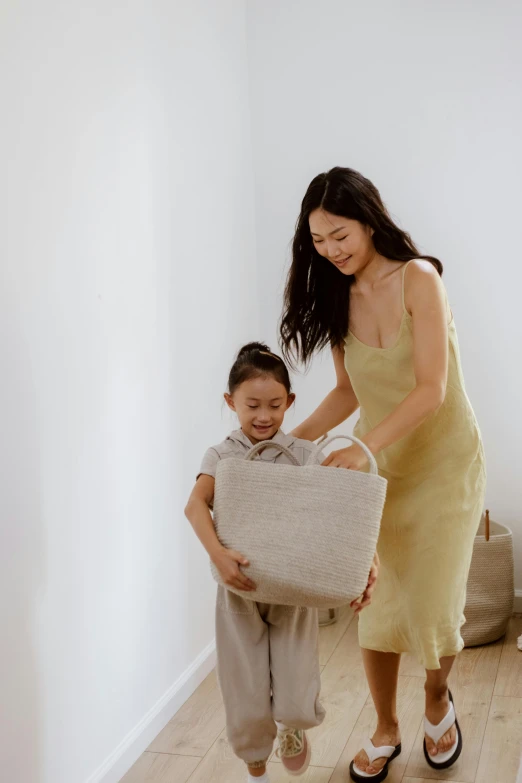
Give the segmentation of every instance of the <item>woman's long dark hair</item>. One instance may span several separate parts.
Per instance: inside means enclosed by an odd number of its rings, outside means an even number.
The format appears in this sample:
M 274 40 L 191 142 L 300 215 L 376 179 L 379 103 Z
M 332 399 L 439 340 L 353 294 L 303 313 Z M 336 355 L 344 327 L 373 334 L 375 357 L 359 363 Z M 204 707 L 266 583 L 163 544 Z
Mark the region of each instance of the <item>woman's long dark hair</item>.
M 309 224 L 309 215 L 318 208 L 332 214 L 357 221 L 374 229 L 373 242 L 378 253 L 390 260 L 402 263 L 418 258 L 423 258 L 431 262 L 442 276 L 443 267 L 439 259 L 421 254 L 408 234 L 394 223 L 387 210 L 376 187 L 358 172 L 348 168 L 337 167 L 314 178 L 309 186 L 302 203 L 292 246 L 292 262 L 285 289 L 283 314 L 280 325 L 280 339 L 284 356 L 291 364 L 293 359 L 308 363 L 314 353 L 328 345 L 341 345 L 349 330 L 349 293 L 354 277 L 342 274 L 318 253 L 312 241 Z

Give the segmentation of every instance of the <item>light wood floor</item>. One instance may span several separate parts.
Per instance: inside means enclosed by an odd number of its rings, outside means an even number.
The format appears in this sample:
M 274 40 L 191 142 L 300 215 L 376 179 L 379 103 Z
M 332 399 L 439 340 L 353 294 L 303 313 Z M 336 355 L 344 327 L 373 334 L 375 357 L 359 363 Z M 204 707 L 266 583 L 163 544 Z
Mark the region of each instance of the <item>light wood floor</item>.
M 464 752 L 456 765 L 445 773 L 432 771 L 425 763 L 422 752 L 423 672 L 413 658 L 405 657 L 401 669 L 399 692 L 399 711 L 402 733 L 402 755 L 390 766 L 389 783 L 427 783 L 435 781 L 451 781 L 455 783 L 515 783 L 522 749 L 522 653 L 516 649 L 516 639 L 522 632 L 522 616 L 513 617 L 506 639 L 490 646 L 466 650 L 460 655 L 451 675 L 451 685 L 464 738 Z M 347 610 L 337 624 L 321 629 L 320 652 L 322 670 L 322 701 L 328 714 L 323 725 L 308 734 L 313 747 L 311 768 L 301 779 L 304 783 L 343 783 L 349 780 L 349 764 L 362 742 L 373 731 L 375 715 L 365 678 L 357 641 L 357 622 Z M 213 672 L 164 729 L 120 783 L 243 783 L 246 779 L 245 766 L 233 754 L 226 740 L 224 712 Z M 274 756 L 268 767 L 272 783 L 290 783 L 282 766 Z

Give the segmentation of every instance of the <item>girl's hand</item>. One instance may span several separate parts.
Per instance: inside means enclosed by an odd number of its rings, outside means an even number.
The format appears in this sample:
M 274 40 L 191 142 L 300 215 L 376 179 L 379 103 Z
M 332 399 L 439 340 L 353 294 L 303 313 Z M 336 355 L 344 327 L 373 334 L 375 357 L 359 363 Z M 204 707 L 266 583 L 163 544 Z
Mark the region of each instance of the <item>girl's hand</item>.
M 364 608 L 370 605 L 378 576 L 380 564 L 379 558 L 377 553 L 375 553 L 366 589 L 361 597 L 353 601 L 350 605 L 354 610 L 354 614 L 359 614 Z
M 366 454 L 359 445 L 355 444 L 351 446 L 340 450 L 334 451 L 326 457 L 321 465 L 326 466 L 356 470 L 361 470 L 368 464 L 368 460 Z
M 242 573 L 239 566 L 247 567 L 250 563 L 243 555 L 236 551 L 224 548 L 220 548 L 211 558 L 219 573 L 224 584 L 227 586 L 247 592 L 255 590 L 256 586 L 251 580 Z

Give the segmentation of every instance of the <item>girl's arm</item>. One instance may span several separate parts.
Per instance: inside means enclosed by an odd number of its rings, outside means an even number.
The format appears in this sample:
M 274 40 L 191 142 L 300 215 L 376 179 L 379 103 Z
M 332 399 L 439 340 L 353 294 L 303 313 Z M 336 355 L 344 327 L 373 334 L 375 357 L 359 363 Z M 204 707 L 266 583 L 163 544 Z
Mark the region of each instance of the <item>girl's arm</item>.
M 431 263 L 424 261 L 414 261 L 408 269 L 407 302 L 411 303 L 409 309 L 413 322 L 413 357 L 416 385 L 410 394 L 379 424 L 362 439 L 374 454 L 398 441 L 411 433 L 442 405 L 446 393 L 448 366 L 448 310 L 444 287 L 438 273 Z M 330 454 L 323 464 L 356 469 L 363 467 L 367 461 L 361 449 L 357 445 Z
M 241 572 L 239 566 L 248 566 L 249 562 L 244 556 L 233 550 L 228 550 L 220 543 L 215 530 L 210 508 L 214 495 L 215 478 L 202 473 L 197 480 L 185 509 L 185 514 L 218 571 L 225 584 L 247 592 L 255 589 L 255 584 Z
M 310 441 L 314 441 L 346 420 L 359 406 L 348 375 L 344 365 L 344 352 L 342 347 L 334 347 L 332 351 L 337 383 L 335 387 L 311 415 L 301 424 L 293 430 L 292 435 Z

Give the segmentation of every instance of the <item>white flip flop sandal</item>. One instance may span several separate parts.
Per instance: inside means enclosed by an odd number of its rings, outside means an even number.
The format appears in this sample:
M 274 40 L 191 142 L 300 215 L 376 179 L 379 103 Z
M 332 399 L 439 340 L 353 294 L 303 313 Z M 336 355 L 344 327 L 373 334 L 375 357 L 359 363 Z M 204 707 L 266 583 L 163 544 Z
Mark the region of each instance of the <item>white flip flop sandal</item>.
M 430 767 L 436 769 L 446 769 L 452 766 L 457 760 L 461 754 L 463 746 L 462 737 L 454 706 L 453 697 L 449 690 L 450 707 L 444 719 L 435 727 L 425 716 L 425 733 L 436 745 L 454 724 L 456 726 L 457 738 L 453 746 L 447 752 L 439 753 L 433 757 L 428 752 L 425 738 L 423 746 L 425 758 Z
M 380 783 L 385 780 L 388 775 L 388 769 L 390 762 L 398 756 L 401 752 L 401 742 L 396 746 L 387 746 L 375 747 L 370 738 L 364 743 L 363 748 L 366 753 L 371 764 L 378 759 L 383 758 L 388 758 L 382 770 L 379 772 L 371 774 L 361 770 L 356 766 L 354 761 L 351 762 L 350 769 L 350 775 L 353 781 L 357 783 L 366 783 L 371 780 L 374 783 Z

